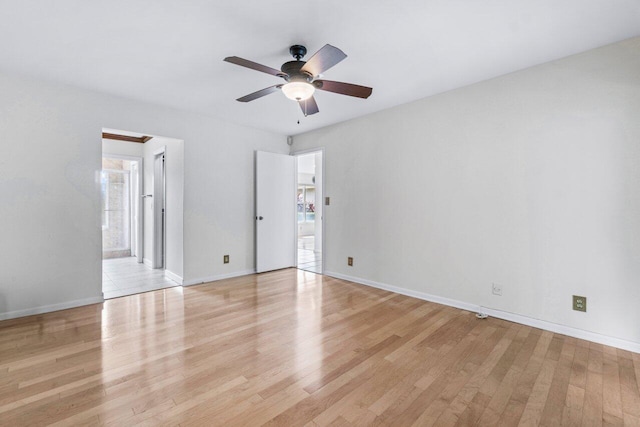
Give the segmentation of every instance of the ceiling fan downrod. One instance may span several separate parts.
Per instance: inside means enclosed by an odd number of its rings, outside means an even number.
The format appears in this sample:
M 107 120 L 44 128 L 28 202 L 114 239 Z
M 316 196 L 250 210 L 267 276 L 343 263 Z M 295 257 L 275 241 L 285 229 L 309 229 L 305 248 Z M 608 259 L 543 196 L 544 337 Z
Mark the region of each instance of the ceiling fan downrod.
M 307 51 L 306 47 L 301 45 L 292 45 L 289 50 L 291 55 L 298 61 L 299 61 L 306 55 Z

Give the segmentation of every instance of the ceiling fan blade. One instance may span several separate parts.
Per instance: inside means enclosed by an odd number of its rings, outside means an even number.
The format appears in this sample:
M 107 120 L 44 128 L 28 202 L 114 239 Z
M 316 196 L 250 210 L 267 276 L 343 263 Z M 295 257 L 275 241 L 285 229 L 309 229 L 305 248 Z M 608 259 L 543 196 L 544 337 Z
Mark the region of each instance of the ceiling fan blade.
M 268 87 L 264 89 L 260 90 L 237 99 L 237 101 L 242 102 L 249 102 L 267 95 L 272 93 L 278 90 L 283 86 L 281 85 L 276 85 L 274 86 Z
M 324 80 L 317 80 L 312 83 L 317 89 L 336 93 L 350 96 L 362 98 L 366 99 L 370 96 L 372 92 L 372 88 L 358 85 L 340 82 Z
M 241 66 L 265 73 L 280 77 L 285 75 L 282 71 L 248 60 L 234 56 L 224 58 L 224 61 L 237 65 Z
M 312 56 L 300 70 L 310 73 L 314 78 L 335 65 L 347 57 L 346 53 L 331 45 L 327 44 L 323 47 Z
M 305 100 L 298 101 L 304 115 L 306 116 L 318 113 L 319 111 L 318 106 L 313 96 L 311 96 L 311 97 Z

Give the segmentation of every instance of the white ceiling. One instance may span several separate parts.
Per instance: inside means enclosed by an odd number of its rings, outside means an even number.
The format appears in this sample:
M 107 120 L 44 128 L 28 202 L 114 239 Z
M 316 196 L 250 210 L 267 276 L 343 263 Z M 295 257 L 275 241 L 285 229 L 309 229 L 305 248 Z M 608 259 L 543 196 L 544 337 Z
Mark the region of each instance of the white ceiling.
M 194 111 L 244 125 L 290 135 L 311 130 L 635 36 L 640 35 L 640 0 L 419 0 L 397 1 L 334 0 L 316 1 L 284 0 L 265 1 L 225 0 L 114 0 L 108 1 L 68 0 L 0 0 L 0 71 L 20 73 L 144 101 Z M 278 92 L 247 104 L 234 101 L 239 97 L 282 81 L 276 77 L 223 62 L 223 58 L 234 55 L 276 68 L 291 58 L 287 50 L 291 44 L 304 44 L 309 50 L 306 60 L 327 42 L 342 49 L 349 57 L 325 73 L 326 79 L 372 86 L 373 94 L 367 101 L 320 91 L 316 96 L 321 113 L 304 118 L 297 104 Z

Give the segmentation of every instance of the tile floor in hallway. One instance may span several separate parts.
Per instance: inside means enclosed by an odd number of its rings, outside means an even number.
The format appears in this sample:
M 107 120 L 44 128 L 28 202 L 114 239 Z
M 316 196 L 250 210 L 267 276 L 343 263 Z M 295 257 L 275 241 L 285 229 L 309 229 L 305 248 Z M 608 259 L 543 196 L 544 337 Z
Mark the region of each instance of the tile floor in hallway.
M 104 298 L 108 299 L 172 287 L 179 286 L 179 284 L 165 277 L 163 269 L 152 269 L 142 263 L 138 263 L 136 257 L 128 257 L 124 258 L 103 259 L 103 282 L 102 287 Z
M 322 273 L 322 252 L 314 252 L 315 241 L 314 236 L 303 236 L 298 238 L 298 261 L 297 268 L 302 270 L 309 271 L 320 274 Z

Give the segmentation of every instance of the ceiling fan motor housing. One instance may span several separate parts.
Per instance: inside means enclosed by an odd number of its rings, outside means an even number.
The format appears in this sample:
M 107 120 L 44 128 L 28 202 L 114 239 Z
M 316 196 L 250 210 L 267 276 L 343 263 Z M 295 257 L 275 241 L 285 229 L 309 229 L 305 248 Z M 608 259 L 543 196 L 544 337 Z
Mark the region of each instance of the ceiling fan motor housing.
M 305 71 L 301 71 L 301 68 L 307 63 L 304 61 L 297 60 L 295 61 L 291 61 L 284 63 L 281 67 L 281 71 L 289 77 L 285 77 L 286 80 L 291 82 L 295 81 L 312 82 L 313 76 Z

